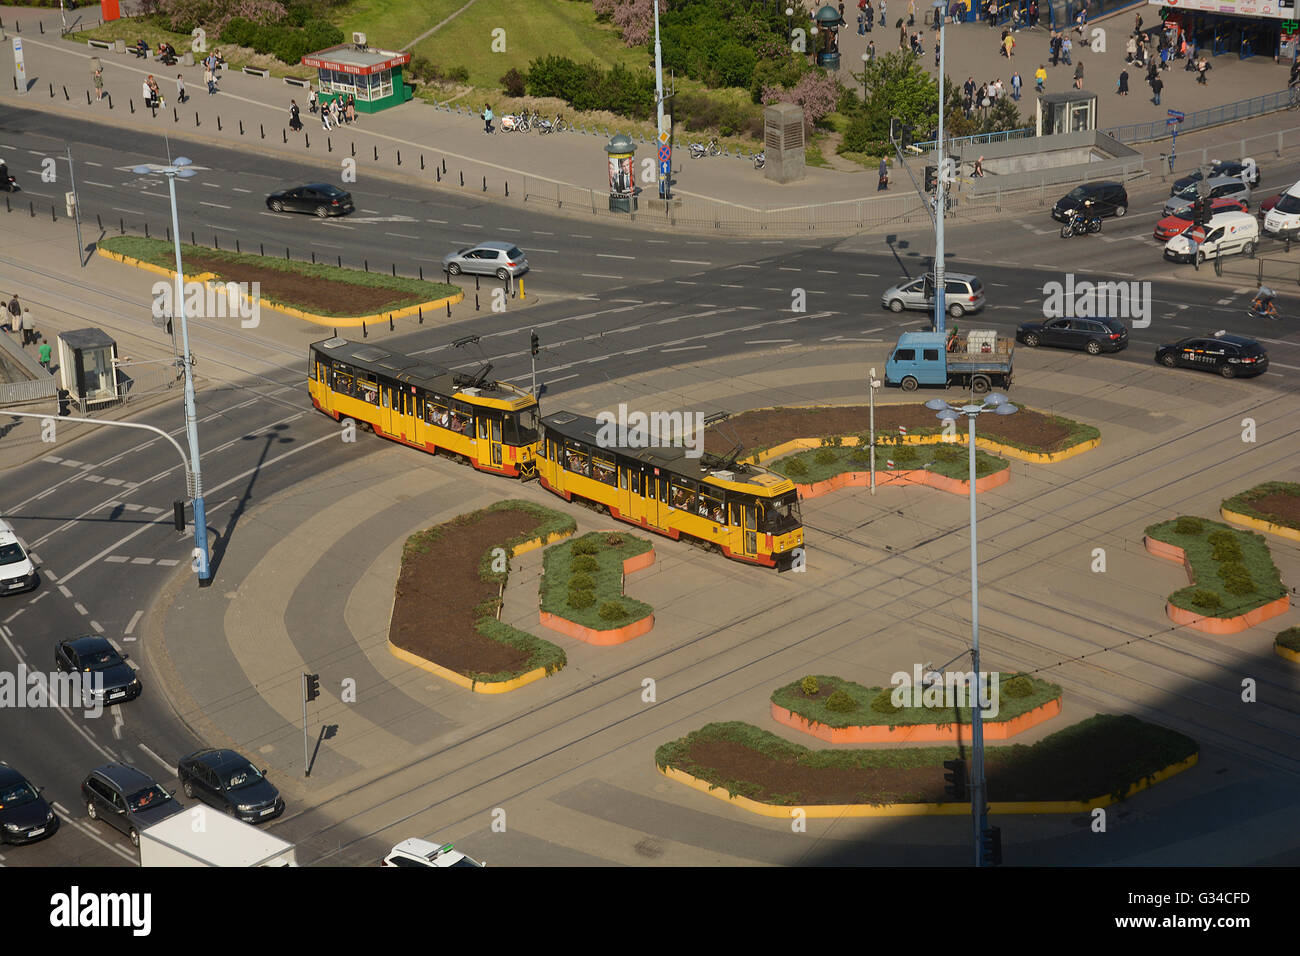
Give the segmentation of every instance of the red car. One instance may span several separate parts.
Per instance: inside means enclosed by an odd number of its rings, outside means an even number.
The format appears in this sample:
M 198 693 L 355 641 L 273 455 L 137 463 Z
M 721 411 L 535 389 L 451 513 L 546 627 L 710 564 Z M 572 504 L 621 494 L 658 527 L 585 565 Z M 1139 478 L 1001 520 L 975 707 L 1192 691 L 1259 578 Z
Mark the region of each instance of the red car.
M 1286 193 L 1280 193 L 1262 201 L 1259 205 L 1257 215 L 1259 220 L 1262 225 L 1267 214 L 1283 197 Z
M 1192 224 L 1192 219 L 1181 216 L 1169 216 L 1159 220 L 1155 227 L 1153 237 L 1162 243 L 1186 231 Z M 1215 199 L 1211 203 L 1210 212 L 1211 216 L 1221 212 L 1230 211 L 1247 211 L 1246 205 L 1238 200 L 1224 197 Z M 1270 203 L 1275 202 L 1279 197 L 1275 197 Z

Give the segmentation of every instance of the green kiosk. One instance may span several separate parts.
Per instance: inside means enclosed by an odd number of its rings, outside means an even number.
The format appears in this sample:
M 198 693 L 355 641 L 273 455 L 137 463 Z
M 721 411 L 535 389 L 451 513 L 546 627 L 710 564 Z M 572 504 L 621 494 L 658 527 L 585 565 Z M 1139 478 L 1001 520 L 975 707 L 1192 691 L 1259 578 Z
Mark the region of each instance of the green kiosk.
M 327 103 L 338 96 L 354 96 L 357 113 L 374 113 L 405 102 L 413 98 L 415 88 L 402 80 L 402 67 L 410 62 L 411 54 L 369 49 L 362 34 L 354 34 L 354 43 L 341 45 L 304 56 L 301 63 L 318 69 L 320 102 Z

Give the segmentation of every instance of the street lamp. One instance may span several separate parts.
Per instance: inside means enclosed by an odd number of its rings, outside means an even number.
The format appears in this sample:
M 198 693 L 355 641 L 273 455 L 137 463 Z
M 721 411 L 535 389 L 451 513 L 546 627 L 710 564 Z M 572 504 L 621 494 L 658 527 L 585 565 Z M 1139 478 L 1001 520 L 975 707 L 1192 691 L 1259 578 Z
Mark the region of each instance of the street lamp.
M 876 491 L 876 480 L 875 476 L 876 464 L 876 458 L 875 454 L 876 444 L 874 425 L 874 397 L 876 392 L 883 384 L 881 380 L 877 378 L 877 371 L 874 367 L 869 370 L 869 436 L 870 448 L 869 452 L 870 458 L 870 494 L 874 495 Z
M 955 421 L 964 416 L 968 419 L 971 580 L 972 632 L 972 670 L 975 676 L 971 702 L 972 722 L 972 761 L 970 790 L 975 841 L 975 858 L 977 867 L 983 866 L 987 827 L 987 805 L 985 787 L 983 733 L 979 689 L 981 675 L 979 646 L 976 511 L 976 462 L 975 421 L 979 414 L 989 412 L 1004 416 L 1016 413 L 1019 409 L 1010 403 L 1005 395 L 991 392 L 980 404 L 972 402 L 954 407 L 944 400 L 936 398 L 926 402 L 926 407 L 937 412 L 937 417 L 944 421 Z
M 869 52 L 862 52 L 861 57 L 863 64 L 863 100 L 865 105 L 868 98 L 867 75 L 867 68 L 870 61 L 870 56 Z
M 939 101 L 937 144 L 938 157 L 935 193 L 935 214 L 936 236 L 934 273 L 935 303 L 934 329 L 938 332 L 944 332 L 946 311 L 944 267 L 945 161 L 946 144 L 944 135 L 945 91 L 945 71 L 944 60 L 946 51 L 945 32 L 945 18 L 946 0 L 933 3 L 934 15 L 939 18 L 939 67 L 937 80 Z
M 178 157 L 169 164 L 147 164 L 134 167 L 132 171 L 138 175 L 162 174 L 167 177 L 170 192 L 172 225 L 176 265 L 174 308 L 180 319 L 185 379 L 185 418 L 190 457 L 188 490 L 193 500 L 197 567 L 200 586 L 210 583 L 211 577 L 208 550 L 205 505 L 202 491 L 193 377 L 192 372 L 193 358 L 190 352 L 184 302 L 183 273 L 175 187 L 175 178 L 189 179 L 195 175 L 190 158 Z

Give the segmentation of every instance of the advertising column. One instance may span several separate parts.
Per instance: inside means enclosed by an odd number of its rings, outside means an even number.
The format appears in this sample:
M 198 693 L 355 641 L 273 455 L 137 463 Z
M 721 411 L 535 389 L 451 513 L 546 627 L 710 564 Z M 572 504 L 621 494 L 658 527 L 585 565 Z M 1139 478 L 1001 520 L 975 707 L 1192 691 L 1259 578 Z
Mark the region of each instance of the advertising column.
M 635 147 L 629 137 L 624 134 L 618 134 L 607 144 L 609 185 L 610 192 L 609 209 L 613 211 L 631 212 L 636 210 L 635 182 L 633 162 Z

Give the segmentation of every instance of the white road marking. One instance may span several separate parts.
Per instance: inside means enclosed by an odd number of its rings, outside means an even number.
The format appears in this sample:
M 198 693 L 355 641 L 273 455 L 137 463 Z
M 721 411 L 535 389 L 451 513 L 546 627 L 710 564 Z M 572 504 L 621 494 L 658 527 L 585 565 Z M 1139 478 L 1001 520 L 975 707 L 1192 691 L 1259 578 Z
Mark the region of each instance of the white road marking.
M 670 263 L 681 264 L 706 265 L 712 265 L 711 261 L 684 260 L 674 259 L 669 259 Z
M 104 628 L 96 621 L 92 619 L 90 622 L 90 625 L 97 634 L 104 634 Z
M 170 772 L 174 773 L 175 769 L 174 765 L 169 764 L 158 755 L 144 743 L 139 743 L 139 748 Z
M 625 277 L 612 275 L 592 274 L 582 273 L 580 277 L 585 277 L 609 279 L 622 279 Z
M 109 556 L 104 559 L 106 563 L 112 563 L 116 564 L 125 563 L 130 560 L 128 556 L 118 555 L 112 555 L 114 556 Z
M 744 344 L 777 344 L 793 342 L 796 340 L 790 339 L 766 339 L 764 340 L 746 340 Z
M 697 345 L 693 346 L 684 346 L 672 348 L 661 349 L 662 353 L 680 352 L 680 351 L 704 349 L 708 347 L 704 345 Z
M 602 258 L 607 258 L 629 260 L 633 260 L 637 257 L 633 256 L 611 254 L 596 254 L 597 257 Z
M 546 380 L 545 384 L 552 384 L 557 382 L 564 381 L 574 378 L 579 377 L 579 373 L 575 373 L 557 378 L 551 378 Z
M 70 599 L 72 595 L 69 589 L 65 585 L 60 585 L 58 589 L 62 595 L 66 598 Z
M 113 707 L 114 724 L 112 732 L 115 739 L 122 740 L 122 729 L 124 721 L 120 707 Z
M 228 209 L 232 208 L 231 206 L 217 203 L 213 203 L 205 201 L 200 201 L 200 205 L 210 206 L 216 208 Z
M 25 608 L 21 608 L 13 613 L 9 617 L 5 618 L 3 623 L 7 624 L 26 610 Z
M 143 614 L 143 610 L 137 610 L 131 618 L 123 632 L 127 635 L 132 634 L 136 625 Z

